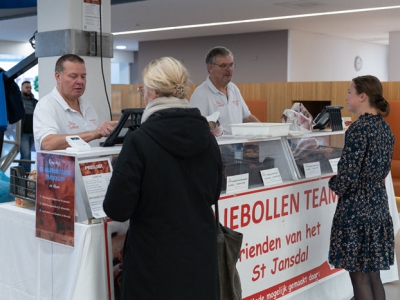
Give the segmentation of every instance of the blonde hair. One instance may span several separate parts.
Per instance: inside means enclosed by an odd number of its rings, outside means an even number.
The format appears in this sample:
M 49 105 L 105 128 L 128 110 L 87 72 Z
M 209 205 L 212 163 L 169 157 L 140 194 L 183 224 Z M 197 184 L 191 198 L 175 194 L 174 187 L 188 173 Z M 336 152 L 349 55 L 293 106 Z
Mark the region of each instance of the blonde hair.
M 143 81 L 145 87 L 155 91 L 160 96 L 168 97 L 172 96 L 181 99 L 185 99 L 189 91 L 189 76 L 185 67 L 177 60 L 171 57 L 162 57 L 151 62 L 145 67 L 142 73 Z

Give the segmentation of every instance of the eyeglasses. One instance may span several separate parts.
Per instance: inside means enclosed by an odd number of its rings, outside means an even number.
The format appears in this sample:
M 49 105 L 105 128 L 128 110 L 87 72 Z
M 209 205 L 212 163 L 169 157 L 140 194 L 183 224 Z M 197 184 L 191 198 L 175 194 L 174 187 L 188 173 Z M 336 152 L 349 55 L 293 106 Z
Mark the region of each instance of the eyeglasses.
M 145 87 L 141 86 L 136 89 L 136 90 L 139 94 L 140 96 L 144 97 L 144 88 Z
M 234 69 L 236 65 L 236 63 L 224 64 L 226 63 L 222 64 L 218 64 L 214 63 L 212 64 L 215 65 L 221 68 L 222 69 L 226 69 L 230 68 Z

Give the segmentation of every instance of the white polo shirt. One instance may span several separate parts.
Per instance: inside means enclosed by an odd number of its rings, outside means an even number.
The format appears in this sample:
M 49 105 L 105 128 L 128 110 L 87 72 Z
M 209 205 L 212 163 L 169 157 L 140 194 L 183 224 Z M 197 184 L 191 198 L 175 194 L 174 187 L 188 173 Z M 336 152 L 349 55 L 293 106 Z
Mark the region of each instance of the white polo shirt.
M 218 110 L 220 113 L 219 121 L 223 128 L 224 134 L 231 135 L 232 133 L 230 124 L 243 123 L 243 119 L 248 118 L 251 114 L 244 100 L 241 95 L 240 91 L 234 83 L 230 82 L 227 87 L 228 97 L 217 89 L 208 77 L 207 77 L 206 81 L 196 88 L 190 99 L 190 106 L 198 108 L 203 116 L 208 116 Z
M 35 145 L 36 149 L 40 150 L 43 139 L 50 134 L 75 134 L 95 130 L 98 126 L 98 116 L 92 105 L 87 101 L 81 98 L 79 98 L 80 109 L 82 114 L 75 110 L 70 108 L 69 106 L 55 87 L 52 92 L 41 98 L 35 108 L 33 121 Z M 99 140 L 94 140 L 88 143 L 92 146 L 99 146 Z

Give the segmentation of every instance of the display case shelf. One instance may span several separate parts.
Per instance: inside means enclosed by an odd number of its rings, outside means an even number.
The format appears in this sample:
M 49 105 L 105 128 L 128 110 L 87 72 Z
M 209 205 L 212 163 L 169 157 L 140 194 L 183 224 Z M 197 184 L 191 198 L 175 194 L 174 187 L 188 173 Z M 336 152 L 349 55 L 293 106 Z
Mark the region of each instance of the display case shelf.
M 291 150 L 295 164 L 294 166 L 299 178 L 307 178 L 304 165 L 306 164 L 319 163 L 321 176 L 332 173 L 337 173 L 333 166 L 340 158 L 344 144 L 344 131 L 321 131 L 299 137 L 288 137 L 287 140 Z
M 261 171 L 270 169 L 277 168 L 281 177 L 283 183 L 306 178 L 304 167 L 305 163 L 319 162 L 321 172 L 321 176 L 330 173 L 334 173 L 330 160 L 332 159 L 337 161 L 340 157 L 344 142 L 344 131 L 338 131 L 324 130 L 298 136 L 291 136 L 267 138 L 247 137 L 223 136 L 216 138 L 220 147 L 223 165 L 223 180 L 221 193 L 225 195 L 227 188 L 227 177 L 245 174 L 249 174 L 248 183 L 248 189 L 264 187 L 264 182 L 261 175 Z
M 254 188 L 263 187 L 264 183 L 261 175 L 261 171 L 276 168 L 278 169 L 283 182 L 292 181 L 298 178 L 297 174 L 293 165 L 292 155 L 287 141 L 285 137 L 278 137 L 274 138 L 261 139 L 253 138 L 231 138 L 217 139 L 220 146 L 223 165 L 223 180 L 221 192 L 222 194 L 226 193 L 227 187 L 227 177 L 249 173 L 249 179 L 248 184 L 249 188 Z

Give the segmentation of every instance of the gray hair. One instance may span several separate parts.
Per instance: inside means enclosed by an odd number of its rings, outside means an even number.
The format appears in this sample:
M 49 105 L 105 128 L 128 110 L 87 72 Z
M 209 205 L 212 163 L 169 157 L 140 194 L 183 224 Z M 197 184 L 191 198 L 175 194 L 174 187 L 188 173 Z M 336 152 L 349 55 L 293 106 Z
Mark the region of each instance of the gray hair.
M 217 46 L 209 50 L 209 51 L 206 56 L 205 61 L 207 65 L 210 64 L 214 64 L 215 62 L 215 57 L 219 55 L 224 57 L 231 56 L 233 57 L 233 53 L 228 49 L 225 47 L 221 46 Z

